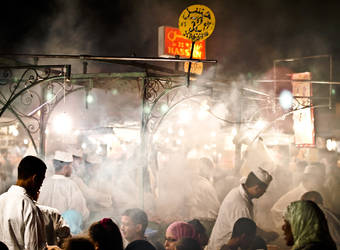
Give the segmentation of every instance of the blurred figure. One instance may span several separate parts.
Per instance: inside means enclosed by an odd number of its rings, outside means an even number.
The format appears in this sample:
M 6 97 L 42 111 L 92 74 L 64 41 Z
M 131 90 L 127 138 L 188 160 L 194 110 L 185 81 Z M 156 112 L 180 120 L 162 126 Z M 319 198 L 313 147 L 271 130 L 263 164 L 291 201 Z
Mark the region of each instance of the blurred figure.
M 71 166 L 73 159 L 71 154 L 66 152 L 60 151 L 56 151 L 53 160 L 53 165 L 55 170 L 55 174 L 53 176 L 46 178 L 45 182 L 43 183 L 39 197 L 39 203 L 44 205 L 58 209 L 58 211 L 62 213 L 68 210 L 72 209 L 78 211 L 82 214 L 83 220 L 87 219 L 89 215 L 89 211 L 86 204 L 86 201 L 81 191 L 78 186 L 70 177 L 72 173 L 72 168 Z
M 85 170 L 85 163 L 83 157 L 83 153 L 81 149 L 76 147 L 70 147 L 70 151 L 73 157 L 72 168 L 75 172 L 72 172 L 71 179 L 77 184 L 85 198 L 89 207 L 91 211 L 94 210 L 103 210 L 103 208 L 112 208 L 112 199 L 110 194 L 106 194 L 105 192 L 101 192 L 95 189 L 88 186 L 85 181 L 87 179 L 86 176 L 87 174 Z M 87 160 L 90 161 L 92 157 L 89 156 Z
M 203 158 L 199 160 L 187 160 L 187 166 L 190 172 L 188 177 L 189 179 L 191 189 L 188 191 L 187 196 L 188 205 L 187 209 L 189 213 L 188 216 L 191 219 L 196 218 L 215 221 L 217 217 L 218 212 L 220 205 L 215 188 L 209 180 L 209 170 L 213 166 L 207 167 L 213 163 L 207 159 L 209 158 Z
M 305 168 L 307 167 L 308 163 L 305 161 L 297 161 L 296 164 L 295 169 L 293 169 L 294 173 L 293 178 L 293 187 L 297 187 L 301 182 L 304 174 Z
M 166 250 L 175 250 L 177 242 L 183 238 L 190 238 L 198 241 L 198 237 L 196 232 L 194 228 L 191 224 L 184 222 L 180 221 L 176 221 L 169 225 L 166 231 L 165 237 L 165 241 L 164 246 Z
M 193 226 L 197 234 L 198 241 L 203 249 L 208 243 L 209 238 L 208 236 L 205 228 L 198 219 L 194 219 L 190 221 L 187 222 Z
M 326 219 L 322 211 L 314 202 L 310 201 L 303 201 L 302 200 L 293 202 L 288 206 L 286 211 L 284 215 L 284 225 L 281 227 L 284 233 L 287 246 L 292 246 L 292 250 L 306 250 L 319 249 L 336 250 L 336 246 L 330 235 Z
M 44 231 L 44 223 L 41 212 L 36 205 L 34 200 L 38 195 L 39 190 L 44 180 L 47 167 L 43 161 L 36 157 L 32 156 L 27 156 L 21 160 L 18 167 L 18 178 L 16 184 L 11 186 L 8 191 L 0 196 L 0 241 L 4 242 L 10 250 L 17 249 L 44 249 L 46 246 L 46 239 Z
M 249 173 L 245 182 L 245 183 L 231 190 L 225 198 L 220 208 L 218 216 L 208 243 L 207 250 L 213 250 L 220 249 L 231 237 L 233 225 L 241 217 L 252 219 L 254 218 L 253 206 L 252 199 L 256 199 L 261 197 L 265 193 L 268 186 L 272 180 L 272 176 L 265 170 L 259 167 L 258 169 Z M 267 232 L 258 228 L 258 234 L 266 240 L 269 241 L 273 240 L 279 236 L 275 232 Z
M 271 209 L 272 218 L 276 228 L 279 228 L 281 223 L 283 214 L 287 206 L 292 202 L 300 199 L 300 198 L 306 191 L 316 190 L 322 193 L 323 191 L 323 186 L 325 179 L 325 170 L 323 165 L 319 163 L 312 163 L 305 168 L 301 183 L 295 188 L 285 194 L 278 199 L 275 203 Z
M 71 237 L 73 238 L 69 238 L 65 243 L 63 247 L 64 250 L 95 250 L 95 246 L 94 245 L 91 241 L 90 239 L 83 237 Z
M 90 237 L 94 243 L 97 250 L 108 250 L 112 249 L 119 250 L 123 250 L 123 240 L 118 226 L 109 218 L 103 218 L 102 220 L 95 222 L 90 226 L 89 231 L 89 235 Z
M 46 238 L 48 246 L 49 245 L 61 245 L 65 239 L 71 236 L 71 233 L 70 228 L 66 223 L 61 215 L 57 209 L 46 206 L 41 205 L 37 205 L 42 213 L 44 221 Z
M 190 238 L 183 238 L 177 242 L 175 248 L 177 250 L 200 250 L 202 249 L 200 245 L 197 240 Z
M 333 212 L 329 209 L 323 206 L 323 199 L 320 193 L 319 193 L 315 191 L 310 191 L 302 195 L 301 200 L 309 200 L 314 202 L 320 207 L 324 214 L 328 223 L 329 230 L 332 237 L 336 244 L 338 249 L 340 249 L 340 221 Z
M 240 248 L 241 249 L 249 249 L 249 248 L 252 244 L 256 236 L 256 225 L 254 221 L 248 218 L 239 218 L 235 223 L 233 227 L 232 235 L 227 244 L 223 245 L 220 250 L 236 250 Z
M 146 250 L 157 250 L 152 244 L 147 241 L 144 234 L 148 224 L 148 218 L 146 213 L 142 210 L 138 208 L 134 208 L 132 209 L 128 209 L 123 212 L 121 219 L 121 231 L 124 238 L 128 243 L 125 249 L 128 250 L 133 250 L 137 249 Z

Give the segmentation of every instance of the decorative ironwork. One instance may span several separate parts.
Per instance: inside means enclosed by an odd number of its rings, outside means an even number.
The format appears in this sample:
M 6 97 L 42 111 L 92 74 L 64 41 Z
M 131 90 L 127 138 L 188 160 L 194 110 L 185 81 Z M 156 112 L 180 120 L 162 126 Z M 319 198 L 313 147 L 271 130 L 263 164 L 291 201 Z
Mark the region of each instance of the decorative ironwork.
M 72 85 L 66 83 L 66 76 L 70 75 L 69 71 L 71 67 L 68 65 L 39 65 L 35 66 L 26 66 L 4 67 L 0 67 L 0 84 L 2 87 L 0 90 L 0 116 L 2 116 L 7 110 L 18 119 L 31 140 L 37 154 L 44 154 L 43 143 L 41 136 L 33 136 L 44 128 L 47 121 L 45 118 L 52 108 L 56 103 L 55 99 L 59 92 L 54 95 L 53 89 L 54 89 L 55 84 L 64 89 L 63 94 L 72 90 Z M 52 96 L 50 96 L 51 100 L 45 95 L 46 90 L 51 92 Z M 40 147 L 38 151 L 36 140 L 39 141 Z
M 170 79 L 146 79 L 145 84 L 145 100 L 149 102 L 150 103 L 154 102 L 159 95 L 160 92 L 171 88 L 173 83 L 172 82 Z

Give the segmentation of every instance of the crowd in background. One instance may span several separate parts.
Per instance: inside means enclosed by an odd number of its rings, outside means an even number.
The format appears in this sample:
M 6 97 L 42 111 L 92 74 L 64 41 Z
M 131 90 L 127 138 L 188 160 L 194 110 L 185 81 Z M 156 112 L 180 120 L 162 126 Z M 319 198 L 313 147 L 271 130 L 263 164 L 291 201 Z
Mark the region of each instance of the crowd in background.
M 205 249 L 209 250 L 250 249 L 340 249 L 340 200 L 338 196 L 340 189 L 340 169 L 337 165 L 337 157 L 327 155 L 316 162 L 311 162 L 295 159 L 289 162 L 282 161 L 274 167 L 263 164 L 259 167 L 254 164 L 246 175 L 242 176 L 233 170 L 220 171 L 215 168 L 212 160 L 206 157 L 195 160 L 190 159 L 185 161 L 186 169 L 179 173 L 176 167 L 159 169 L 158 191 L 144 199 L 155 199 L 160 203 L 152 206 L 146 205 L 143 211 L 137 207 L 139 194 L 136 185 L 136 173 L 125 169 L 119 170 L 119 175 L 115 175 L 106 168 L 104 160 L 95 154 L 85 157 L 80 149 L 70 148 L 63 151 L 57 151 L 45 162 L 34 156 L 28 156 L 21 158 L 20 154 L 1 154 L 0 161 L 1 192 L 0 201 L 0 240 L 4 245 L 0 244 L 0 249 L 133 249 L 168 250 Z M 130 159 L 115 159 L 118 165 Z M 111 159 L 106 159 L 106 164 L 112 165 Z M 161 196 L 167 189 L 167 196 Z

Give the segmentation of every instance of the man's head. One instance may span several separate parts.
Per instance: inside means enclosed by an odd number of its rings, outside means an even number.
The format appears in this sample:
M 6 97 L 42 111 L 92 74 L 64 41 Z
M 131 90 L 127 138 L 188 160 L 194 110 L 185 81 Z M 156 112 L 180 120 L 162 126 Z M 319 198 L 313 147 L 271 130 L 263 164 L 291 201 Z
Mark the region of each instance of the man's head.
M 256 225 L 254 221 L 248 218 L 239 218 L 235 223 L 233 227 L 232 236 L 232 238 L 237 240 L 238 244 L 241 249 L 247 249 L 252 243 L 256 235 Z
M 20 162 L 18 166 L 18 176 L 17 185 L 21 186 L 25 188 L 27 193 L 34 199 L 37 199 L 38 194 L 41 186 L 45 177 L 46 170 L 47 168 L 44 162 L 40 159 L 34 156 L 25 156 Z
M 245 182 L 245 185 L 248 193 L 250 194 L 251 198 L 258 198 L 262 196 L 265 192 L 272 179 L 272 176 L 265 170 L 259 167 L 258 169 L 249 173 Z
M 148 218 L 146 213 L 142 210 L 138 208 L 134 208 L 132 209 L 128 209 L 123 212 L 121 219 L 121 230 L 124 238 L 129 242 L 140 239 L 143 239 L 146 228 L 148 224 Z
M 53 160 L 53 164 L 55 171 L 56 174 L 65 175 L 63 176 L 70 177 L 72 173 L 72 169 L 71 165 L 73 160 L 72 154 L 66 152 L 60 151 L 56 151 Z
M 316 191 L 310 191 L 305 193 L 301 196 L 301 200 L 309 200 L 314 202 L 319 205 L 322 205 L 323 203 L 323 199 L 320 193 Z
M 70 148 L 69 149 L 68 152 L 70 152 L 73 158 L 72 166 L 75 168 L 76 167 L 78 167 L 83 164 L 83 150 L 79 147 L 72 145 L 68 147 Z
M 194 219 L 190 221 L 187 222 L 190 224 L 194 227 L 196 232 L 198 236 L 198 240 L 201 246 L 205 247 L 208 243 L 209 238 L 208 236 L 205 228 L 198 219 Z

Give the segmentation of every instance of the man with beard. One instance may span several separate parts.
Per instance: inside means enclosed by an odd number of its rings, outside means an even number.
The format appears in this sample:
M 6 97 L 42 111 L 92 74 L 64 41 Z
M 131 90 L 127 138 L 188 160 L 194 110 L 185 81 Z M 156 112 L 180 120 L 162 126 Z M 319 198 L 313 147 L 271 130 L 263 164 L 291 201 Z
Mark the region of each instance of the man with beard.
M 29 249 L 45 249 L 46 245 L 46 240 L 44 232 L 44 224 L 41 212 L 37 206 L 34 200 L 37 196 L 44 179 L 47 167 L 44 162 L 38 158 L 33 156 L 27 156 L 20 161 L 18 168 L 18 176 L 16 184 L 11 186 L 8 191 L 0 196 L 0 241 L 4 242 L 10 250 Z
M 242 217 L 248 218 L 253 220 L 254 216 L 252 199 L 260 198 L 265 192 L 273 177 L 265 170 L 259 167 L 254 171 L 250 172 L 247 177 L 246 181 L 230 191 L 223 201 L 219 211 L 217 219 L 212 231 L 207 248 L 209 250 L 217 250 L 221 249 L 222 245 L 226 244 L 231 237 L 233 226 L 238 219 Z M 257 227 L 257 231 L 259 235 L 269 241 L 279 236 L 276 233 L 272 232 L 266 232 Z
M 66 152 L 60 151 L 56 151 L 53 160 L 53 164 L 55 172 L 53 176 L 47 178 L 41 188 L 41 189 L 38 201 L 40 204 L 54 208 L 56 208 L 61 214 L 68 210 L 75 210 L 79 212 L 82 216 L 84 221 L 89 215 L 89 211 L 86 204 L 86 201 L 81 191 L 77 185 L 70 177 L 72 173 L 72 166 L 71 166 L 73 159 L 71 154 Z

